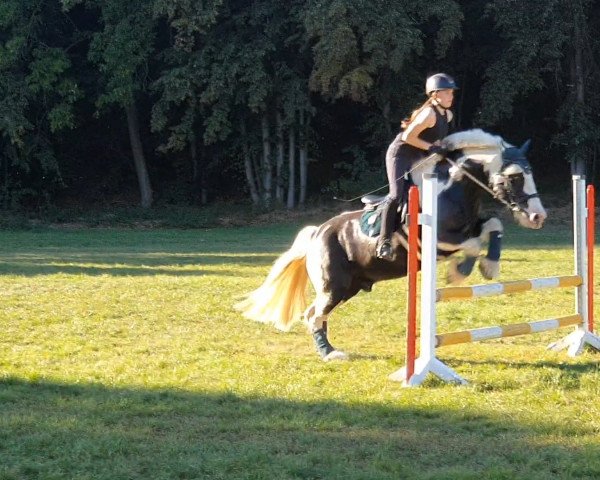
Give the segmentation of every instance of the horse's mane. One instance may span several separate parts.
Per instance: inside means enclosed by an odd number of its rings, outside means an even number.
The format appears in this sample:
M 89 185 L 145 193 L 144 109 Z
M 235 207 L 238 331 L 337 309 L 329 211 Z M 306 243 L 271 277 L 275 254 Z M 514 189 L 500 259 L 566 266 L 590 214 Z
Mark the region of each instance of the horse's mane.
M 499 136 L 490 134 L 480 129 L 473 129 L 459 132 L 446 136 L 442 142 L 443 146 L 449 150 L 455 150 L 471 148 L 476 148 L 480 149 L 485 148 L 502 149 L 503 145 L 503 139 Z

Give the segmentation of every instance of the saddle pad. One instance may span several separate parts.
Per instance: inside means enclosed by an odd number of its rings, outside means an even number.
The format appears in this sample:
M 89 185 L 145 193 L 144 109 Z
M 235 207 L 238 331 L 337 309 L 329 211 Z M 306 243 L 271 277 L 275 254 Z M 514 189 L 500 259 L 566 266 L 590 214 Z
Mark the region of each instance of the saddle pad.
M 381 229 L 381 211 L 379 208 L 375 210 L 370 210 L 364 211 L 359 220 L 361 230 L 364 234 L 370 237 L 376 237 L 380 235 Z

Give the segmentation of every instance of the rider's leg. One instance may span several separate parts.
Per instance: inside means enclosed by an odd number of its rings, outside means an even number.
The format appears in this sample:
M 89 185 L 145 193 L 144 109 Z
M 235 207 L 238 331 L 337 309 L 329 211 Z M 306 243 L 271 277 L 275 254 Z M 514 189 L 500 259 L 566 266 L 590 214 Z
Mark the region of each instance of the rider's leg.
M 393 259 L 393 252 L 391 244 L 391 237 L 395 227 L 396 220 L 399 203 L 397 199 L 388 197 L 382 210 L 382 214 L 381 232 L 378 240 L 377 253 L 378 258 L 389 260 Z
M 406 181 L 404 177 L 412 162 L 408 159 L 397 155 L 389 155 L 386 161 L 386 167 L 389 185 L 389 194 L 384 208 L 382 212 L 382 221 L 381 232 L 377 244 L 377 256 L 382 259 L 389 260 L 393 260 L 393 250 L 391 244 L 391 238 L 395 228 L 398 207 L 402 200 L 404 193 Z

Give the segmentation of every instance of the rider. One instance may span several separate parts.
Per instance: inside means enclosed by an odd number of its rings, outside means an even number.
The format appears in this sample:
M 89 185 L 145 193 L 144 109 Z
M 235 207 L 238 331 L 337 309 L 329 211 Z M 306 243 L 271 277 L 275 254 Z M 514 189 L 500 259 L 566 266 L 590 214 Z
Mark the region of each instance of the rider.
M 391 244 L 391 238 L 394 228 L 398 208 L 403 199 L 406 181 L 405 176 L 415 162 L 433 153 L 444 154 L 444 149 L 440 146 L 440 142 L 448 133 L 448 125 L 454 116 L 450 110 L 454 95 L 454 90 L 458 88 L 453 78 L 444 73 L 438 73 L 427 78 L 425 91 L 428 97 L 424 104 L 413 112 L 410 117 L 402 121 L 402 131 L 398 134 L 388 148 L 386 155 L 386 168 L 389 184 L 389 193 L 382 214 L 382 221 L 381 232 L 377 246 L 377 258 L 388 260 L 393 260 L 393 250 Z

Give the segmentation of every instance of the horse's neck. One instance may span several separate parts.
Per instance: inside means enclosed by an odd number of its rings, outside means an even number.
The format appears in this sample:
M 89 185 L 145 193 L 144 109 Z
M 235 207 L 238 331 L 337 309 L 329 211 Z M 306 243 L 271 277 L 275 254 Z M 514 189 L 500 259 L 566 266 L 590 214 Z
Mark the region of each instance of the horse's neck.
M 494 174 L 500 171 L 502 163 L 502 157 L 501 148 L 494 146 L 486 148 L 478 147 L 473 149 L 463 148 L 463 156 L 456 162 L 460 164 L 461 160 L 468 158 L 470 160 L 481 164 L 487 177 L 482 183 L 488 183 L 489 178 Z M 430 162 L 423 162 L 419 165 L 410 173 L 414 184 L 418 187 L 420 193 L 422 194 L 423 178 L 425 174 L 435 172 L 436 162 L 428 161 Z M 456 182 L 450 177 L 440 188 L 440 192 L 448 189 Z
M 435 163 L 431 162 L 424 162 L 412 170 L 411 174 L 412 180 L 414 184 L 418 187 L 420 193 L 422 194 L 423 178 L 425 174 L 429 173 L 433 173 L 435 169 Z

